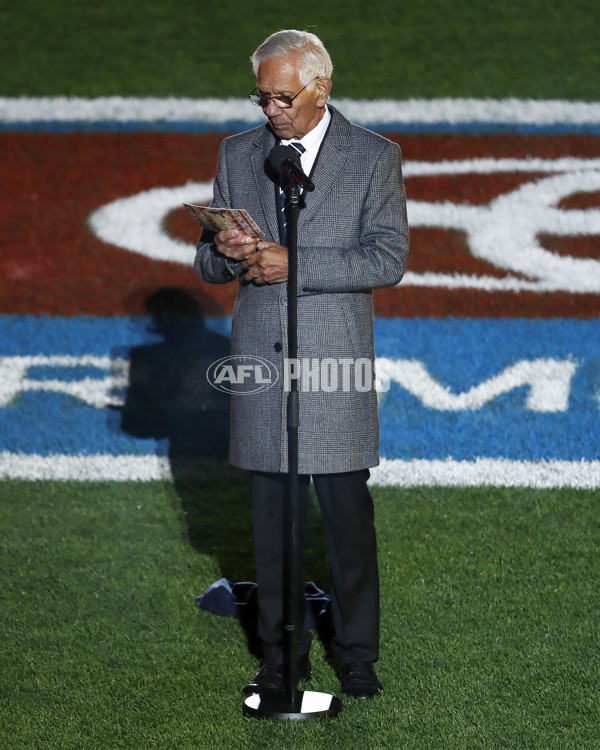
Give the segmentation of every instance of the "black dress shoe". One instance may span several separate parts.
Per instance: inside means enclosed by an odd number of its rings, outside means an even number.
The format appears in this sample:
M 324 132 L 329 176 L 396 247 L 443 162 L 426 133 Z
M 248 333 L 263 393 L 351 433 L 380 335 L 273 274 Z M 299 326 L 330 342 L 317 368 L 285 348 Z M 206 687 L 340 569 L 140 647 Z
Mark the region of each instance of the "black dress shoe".
M 377 677 L 372 662 L 356 661 L 343 666 L 339 670 L 342 692 L 352 697 L 364 699 L 370 699 L 377 695 L 383 690 L 383 686 Z
M 286 677 L 284 665 L 265 663 L 252 680 L 243 687 L 242 692 L 246 697 L 258 693 L 283 691 L 286 686 Z M 300 658 L 298 665 L 298 680 L 306 680 L 310 679 L 312 671 L 310 661 L 307 656 Z

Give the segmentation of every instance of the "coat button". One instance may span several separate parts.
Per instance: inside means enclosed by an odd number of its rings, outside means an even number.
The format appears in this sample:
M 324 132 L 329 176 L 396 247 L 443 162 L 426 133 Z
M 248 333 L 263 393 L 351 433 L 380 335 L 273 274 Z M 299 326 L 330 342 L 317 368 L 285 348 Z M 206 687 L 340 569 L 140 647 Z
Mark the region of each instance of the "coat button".
M 274 345 L 274 350 L 279 353 L 280 352 L 282 351 L 283 347 L 281 342 L 276 342 Z

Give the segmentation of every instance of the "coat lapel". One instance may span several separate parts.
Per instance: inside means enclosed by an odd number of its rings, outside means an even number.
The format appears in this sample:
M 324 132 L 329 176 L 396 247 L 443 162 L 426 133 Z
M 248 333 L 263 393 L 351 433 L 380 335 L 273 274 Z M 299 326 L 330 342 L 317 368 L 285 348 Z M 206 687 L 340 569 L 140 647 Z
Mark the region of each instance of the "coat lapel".
M 312 176 L 316 190 L 304 196 L 304 206 L 300 212 L 298 223 L 300 228 L 317 215 L 323 202 L 330 194 L 335 185 L 341 177 L 349 159 L 350 126 L 347 120 L 332 107 L 332 121 L 328 132 L 324 138 Z M 260 199 L 268 233 L 277 240 L 279 233 L 275 184 L 266 175 L 264 165 L 271 149 L 276 143 L 275 138 L 266 125 L 258 134 L 253 143 L 254 148 L 251 157 L 252 170 Z
M 267 233 L 277 241 L 279 236 L 279 232 L 276 199 L 275 186 L 266 174 L 264 165 L 270 151 L 276 141 L 269 129 L 265 126 L 259 133 L 253 144 L 254 148 L 251 157 L 252 170 L 266 223 Z
M 299 220 L 299 228 L 307 223 L 318 213 L 323 202 L 330 194 L 335 185 L 341 178 L 349 159 L 349 143 L 350 129 L 348 121 L 332 107 L 332 119 L 329 130 L 324 138 L 315 167 L 311 176 L 315 186 L 315 191 L 305 194 L 305 207 L 300 211 Z

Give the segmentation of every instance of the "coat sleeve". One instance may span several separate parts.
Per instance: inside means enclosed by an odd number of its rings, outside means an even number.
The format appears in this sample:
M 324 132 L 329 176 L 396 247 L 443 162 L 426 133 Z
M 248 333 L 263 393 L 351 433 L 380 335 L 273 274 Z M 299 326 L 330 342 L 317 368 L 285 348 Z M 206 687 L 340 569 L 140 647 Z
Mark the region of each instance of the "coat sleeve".
M 229 259 L 218 252 L 210 232 L 204 231 L 197 244 L 194 262 L 194 272 L 203 280 L 210 283 L 226 283 L 240 276 L 244 272 L 239 262 Z M 222 141 L 220 148 L 217 171 L 213 189 L 213 199 L 210 206 L 217 207 L 230 207 L 230 199 L 228 186 L 227 169 L 226 141 Z
M 298 247 L 298 295 L 357 291 L 397 285 L 403 277 L 409 246 L 409 236 L 406 207 L 406 198 L 402 174 L 402 161 L 400 147 L 391 141 L 384 141 L 363 193 L 354 188 L 348 199 L 362 202 L 356 207 L 359 214 L 359 227 L 357 237 L 353 242 L 337 244 L 335 226 L 324 227 L 323 232 L 331 236 L 331 241 L 320 243 L 318 247 Z

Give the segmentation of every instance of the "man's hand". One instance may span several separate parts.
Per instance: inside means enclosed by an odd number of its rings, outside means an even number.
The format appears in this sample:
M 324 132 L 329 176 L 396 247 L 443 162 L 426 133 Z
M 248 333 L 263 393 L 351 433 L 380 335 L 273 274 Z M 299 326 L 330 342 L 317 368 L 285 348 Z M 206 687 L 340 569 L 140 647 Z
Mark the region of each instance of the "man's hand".
M 238 230 L 228 230 L 217 233 L 214 239 L 216 247 L 219 253 L 235 261 L 243 261 L 255 253 L 258 241 L 257 239 L 249 236 Z
M 288 255 L 287 248 L 274 242 L 261 241 L 256 244 L 256 251 L 242 260 L 241 265 L 245 271 L 244 278 L 257 284 L 267 284 L 280 283 L 286 281 L 288 277 Z

